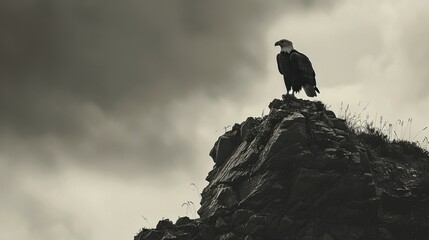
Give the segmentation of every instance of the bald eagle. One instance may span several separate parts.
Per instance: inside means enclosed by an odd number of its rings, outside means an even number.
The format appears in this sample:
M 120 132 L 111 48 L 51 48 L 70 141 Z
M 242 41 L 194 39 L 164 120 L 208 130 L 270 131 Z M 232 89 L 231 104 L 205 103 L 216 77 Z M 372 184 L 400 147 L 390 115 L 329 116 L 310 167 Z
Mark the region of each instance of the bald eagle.
M 316 85 L 315 73 L 311 63 L 308 57 L 294 49 L 291 41 L 283 39 L 276 42 L 274 46 L 280 46 L 281 50 L 277 57 L 277 62 L 279 71 L 283 76 L 287 91 L 287 95 L 289 95 L 289 92 L 292 88 L 292 94 L 299 92 L 303 87 L 307 96 L 311 97 L 315 97 L 320 92 Z

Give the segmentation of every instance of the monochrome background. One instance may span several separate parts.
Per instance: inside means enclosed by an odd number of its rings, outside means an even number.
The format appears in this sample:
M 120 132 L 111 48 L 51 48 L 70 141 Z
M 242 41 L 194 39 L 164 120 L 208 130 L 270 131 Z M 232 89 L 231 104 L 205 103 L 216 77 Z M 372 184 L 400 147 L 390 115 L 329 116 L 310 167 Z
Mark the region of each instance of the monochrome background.
M 424 0 L 407 1 L 391 0 L 291 1 L 224 0 L 208 1 L 186 0 L 165 1 L 61 0 L 0 1 L 0 239 L 64 239 L 130 239 L 143 227 L 154 227 L 159 219 L 168 218 L 174 221 L 180 216 L 194 216 L 193 209 L 188 210 L 181 205 L 190 200 L 198 208 L 199 192 L 206 186 L 205 177 L 214 164 L 208 154 L 215 141 L 228 125 L 243 121 L 249 116 L 260 116 L 268 112 L 268 103 L 274 98 L 280 98 L 285 89 L 274 58 L 280 49 L 273 44 L 283 38 L 293 41 L 295 48 L 309 56 L 316 71 L 321 100 L 338 114 L 348 103 L 352 111 L 359 112 L 368 105 L 362 116 L 379 121 L 380 116 L 391 123 L 412 118 L 411 130 L 397 129 L 404 138 L 421 142 L 428 132 L 418 132 L 428 125 L 429 55 L 429 2 Z M 298 97 L 307 98 L 301 92 Z

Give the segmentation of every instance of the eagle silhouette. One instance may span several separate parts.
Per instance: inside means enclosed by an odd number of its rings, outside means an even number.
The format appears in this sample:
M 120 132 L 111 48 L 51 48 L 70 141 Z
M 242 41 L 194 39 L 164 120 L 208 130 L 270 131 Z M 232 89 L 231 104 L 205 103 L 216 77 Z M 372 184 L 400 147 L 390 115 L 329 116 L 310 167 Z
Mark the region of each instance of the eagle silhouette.
M 283 76 L 287 91 L 287 95 L 289 95 L 289 91 L 292 90 L 292 95 L 299 92 L 303 88 L 307 96 L 311 97 L 315 97 L 320 92 L 316 85 L 315 72 L 310 61 L 308 57 L 302 53 L 299 52 L 293 48 L 293 44 L 290 40 L 283 39 L 276 42 L 274 46 L 280 46 L 281 50 L 277 57 L 277 63 L 279 71 Z

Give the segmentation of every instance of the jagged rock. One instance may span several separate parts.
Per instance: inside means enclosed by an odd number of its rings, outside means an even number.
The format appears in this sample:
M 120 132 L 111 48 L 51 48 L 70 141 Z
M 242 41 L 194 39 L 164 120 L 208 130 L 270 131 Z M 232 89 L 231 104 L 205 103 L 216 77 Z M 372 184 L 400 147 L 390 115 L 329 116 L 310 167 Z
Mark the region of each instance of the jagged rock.
M 134 240 L 164 240 L 173 239 L 182 240 L 195 239 L 193 240 L 203 239 L 202 235 L 205 225 L 200 220 L 190 219 L 186 217 L 183 217 L 174 224 L 170 221 L 168 219 L 160 221 L 157 226 L 157 229 L 143 229 L 139 234 L 134 237 Z M 213 239 L 215 235 L 213 233 L 211 238 L 207 239 Z
M 246 234 L 255 235 L 263 235 L 265 232 L 269 224 L 269 222 L 266 216 L 258 214 L 253 214 L 248 220 L 242 227 L 239 231 Z
M 236 124 L 235 124 L 230 131 L 227 132 L 223 135 L 219 137 L 209 154 L 217 165 L 220 165 L 229 158 L 240 142 L 241 139 L 240 134 L 240 125 Z
M 221 165 L 231 154 L 234 149 L 233 138 L 228 136 L 221 136 L 218 141 L 216 148 L 216 156 L 214 160 L 216 164 Z
M 162 240 L 177 240 L 178 238 L 178 237 L 168 232 L 167 231 L 161 239 Z
M 299 122 L 293 123 L 287 129 L 281 128 L 283 121 L 279 126 L 279 127 L 274 130 L 271 137 L 266 145 L 262 154 L 262 159 L 268 161 L 270 157 L 271 157 L 276 153 L 285 148 L 294 144 L 302 144 L 306 142 L 308 137 L 305 129 L 305 125 Z
M 191 222 L 191 219 L 189 217 L 185 216 L 186 217 L 182 217 L 178 218 L 178 219 L 175 224 L 175 225 L 180 226 L 185 225 Z
M 211 240 L 215 239 L 216 235 L 216 233 L 215 226 L 213 225 L 204 224 L 200 224 L 199 229 L 199 236 L 201 236 L 201 238 L 207 240 Z
M 324 111 L 324 113 L 331 119 L 336 119 L 336 115 L 333 111 L 329 110 Z
M 344 130 L 344 131 L 348 130 L 348 128 L 345 122 L 345 120 L 341 119 L 332 119 L 332 121 L 334 125 L 334 127 L 340 130 Z
M 320 239 L 323 240 L 335 240 L 328 234 L 324 234 L 322 238 Z
M 303 201 L 307 202 L 323 193 L 325 187 L 334 184 L 338 177 L 338 174 L 328 173 L 322 173 L 316 170 L 306 169 L 307 168 L 302 168 L 297 171 L 295 178 L 293 176 L 291 191 L 293 194 L 289 201 L 291 203 L 296 202 Z
M 164 230 L 170 228 L 174 227 L 173 226 L 173 222 L 168 219 L 164 219 L 164 220 L 159 221 L 156 227 L 157 230 Z
M 269 105 L 269 109 L 278 109 L 282 106 L 283 102 L 282 101 L 278 99 L 274 99 Z
M 229 217 L 220 217 L 216 220 L 215 224 L 215 228 L 218 229 L 225 231 L 225 230 L 229 229 L 230 224 Z
M 225 214 L 229 213 L 231 209 L 237 205 L 238 203 L 237 195 L 231 187 L 227 185 L 222 184 L 210 191 L 205 189 L 202 194 L 208 200 L 201 204 L 205 207 L 203 207 L 198 210 L 198 213 L 201 217 L 206 219 L 211 218 L 215 218 L 220 216 L 224 216 Z
M 253 211 L 244 209 L 237 209 L 232 215 L 231 220 L 232 224 L 234 227 L 238 227 L 244 225 L 250 218 L 254 213 Z
M 278 227 L 277 227 L 279 232 L 281 232 L 289 229 L 293 224 L 293 222 L 289 217 L 285 216 L 280 220 Z
M 421 180 L 417 186 L 417 188 L 418 188 L 424 193 L 429 195 L 429 175 L 425 176 L 424 176 L 422 180 Z
M 228 233 L 220 235 L 217 239 L 220 240 L 241 240 L 240 238 L 233 233 L 231 232 Z
M 283 169 L 285 170 L 292 169 L 298 165 L 304 165 L 313 159 L 314 157 L 311 151 L 307 149 L 303 148 L 302 144 L 297 143 L 283 149 L 276 154 L 270 158 L 270 162 L 271 166 L 270 169 Z
M 283 119 L 281 123 L 281 128 L 285 129 L 289 127 L 292 123 L 298 123 L 305 124 L 305 122 L 306 120 L 304 115 L 300 113 L 297 112 L 293 112 L 293 113 Z
M 248 181 L 241 182 L 238 186 L 239 191 L 238 193 L 240 202 L 239 205 L 241 207 L 247 207 L 247 209 L 252 208 L 260 208 L 264 206 L 268 200 L 274 199 L 276 196 L 269 194 L 276 189 L 274 189 L 275 185 L 273 184 L 279 177 L 279 175 L 273 172 L 268 171 L 261 175 L 254 176 Z
M 252 117 L 248 117 L 245 122 L 241 124 L 240 131 L 241 138 L 246 141 L 250 140 L 250 139 L 249 135 L 251 134 L 253 130 L 259 123 L 256 119 Z
M 429 240 L 429 156 L 404 144 L 390 143 L 371 135 L 357 135 L 349 128 L 344 120 L 337 118 L 333 112 L 325 109 L 322 103 L 296 99 L 287 95 L 283 100 L 275 99 L 269 105 L 270 113 L 261 119 L 249 118 L 241 124 L 235 124 L 230 131 L 219 137 L 210 153 L 216 165 L 206 178 L 209 183 L 202 193 L 201 207 L 198 211 L 201 219 L 180 218 L 174 226 L 169 220 L 160 222 L 155 230 L 143 229 L 134 240 L 152 239 L 207 240 L 255 240 L 268 239 L 361 240 L 368 239 L 381 240 L 406 239 Z
M 142 234 L 137 235 L 135 238 L 135 240 L 145 239 L 146 240 L 160 240 L 162 237 L 164 233 L 160 231 L 154 230 L 150 231 L 148 231 Z

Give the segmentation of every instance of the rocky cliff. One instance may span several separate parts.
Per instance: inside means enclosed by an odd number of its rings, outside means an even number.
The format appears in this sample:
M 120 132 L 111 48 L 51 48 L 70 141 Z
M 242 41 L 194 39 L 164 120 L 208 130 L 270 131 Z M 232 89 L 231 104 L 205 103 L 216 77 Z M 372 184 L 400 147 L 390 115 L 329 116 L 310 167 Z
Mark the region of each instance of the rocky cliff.
M 201 219 L 181 218 L 174 224 L 168 220 L 160 221 L 156 229 L 144 229 L 133 239 L 137 240 L 148 239 L 217 239 L 221 240 L 234 239 L 304 239 L 308 240 L 383 239 L 429 239 L 429 157 L 426 152 L 410 144 L 388 142 L 381 134 L 355 134 L 342 119 L 337 118 L 334 112 L 327 110 L 322 103 L 289 98 L 281 100 L 276 99 L 270 103 L 270 114 L 262 118 L 249 118 L 241 124 L 235 124 L 230 131 L 219 137 L 210 153 L 215 164 L 206 179 L 209 183 L 202 193 L 201 207 L 198 212 Z

